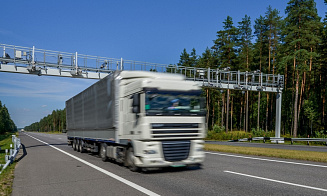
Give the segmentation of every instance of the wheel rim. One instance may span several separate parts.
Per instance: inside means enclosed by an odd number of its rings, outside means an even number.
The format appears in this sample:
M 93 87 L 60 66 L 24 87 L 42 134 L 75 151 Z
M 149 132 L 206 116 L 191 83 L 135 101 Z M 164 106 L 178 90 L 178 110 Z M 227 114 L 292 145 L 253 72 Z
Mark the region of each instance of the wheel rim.
M 105 158 L 105 151 L 106 151 L 103 145 L 101 145 L 101 151 L 100 156 L 103 158 Z
M 83 147 L 83 143 L 80 139 L 79 145 L 79 149 L 81 153 L 83 149 L 82 145 Z

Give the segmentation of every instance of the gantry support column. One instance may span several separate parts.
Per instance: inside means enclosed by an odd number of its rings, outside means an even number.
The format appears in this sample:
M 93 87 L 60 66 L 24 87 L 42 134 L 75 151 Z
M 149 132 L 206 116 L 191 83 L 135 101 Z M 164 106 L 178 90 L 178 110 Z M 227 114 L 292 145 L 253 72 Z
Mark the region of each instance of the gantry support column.
M 276 114 L 275 131 L 275 136 L 276 138 L 280 138 L 281 121 L 281 113 L 282 97 L 282 92 L 277 92 L 276 99 Z

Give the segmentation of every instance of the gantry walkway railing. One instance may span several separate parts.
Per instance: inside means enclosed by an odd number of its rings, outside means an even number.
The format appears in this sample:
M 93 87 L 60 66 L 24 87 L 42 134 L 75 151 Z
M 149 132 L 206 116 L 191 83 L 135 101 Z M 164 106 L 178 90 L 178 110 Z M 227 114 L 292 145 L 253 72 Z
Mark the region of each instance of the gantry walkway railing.
M 29 74 L 52 76 L 92 79 L 100 79 L 117 70 L 137 70 L 163 72 L 181 74 L 185 75 L 186 79 L 194 81 L 203 86 L 221 89 L 226 89 L 247 91 L 270 92 L 277 93 L 276 100 L 276 137 L 280 137 L 281 105 L 281 101 L 282 91 L 284 87 L 284 75 L 264 74 L 258 70 L 249 72 L 232 71 L 228 68 L 218 69 L 188 67 L 172 65 L 152 63 L 137 61 L 103 57 L 91 55 L 78 54 L 78 52 L 72 53 L 41 49 L 33 47 L 28 47 L 0 44 L 0 50 L 2 50 L 2 57 L 0 57 L 0 72 L 7 72 Z

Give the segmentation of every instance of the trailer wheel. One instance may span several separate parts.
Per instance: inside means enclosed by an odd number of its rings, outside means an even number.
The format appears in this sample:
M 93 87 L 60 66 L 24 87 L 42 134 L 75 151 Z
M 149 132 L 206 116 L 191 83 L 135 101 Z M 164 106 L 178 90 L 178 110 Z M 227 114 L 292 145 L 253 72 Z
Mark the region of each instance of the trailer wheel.
M 79 149 L 80 141 L 78 138 L 76 141 L 76 146 L 75 144 L 76 148 L 76 151 L 79 152 L 80 152 L 80 147 Z
M 135 172 L 139 170 L 140 168 L 135 165 L 134 160 L 135 158 L 134 151 L 133 147 L 130 147 L 127 151 L 127 165 L 131 171 Z
M 81 140 L 79 142 L 79 152 L 84 153 L 85 151 L 84 146 L 83 148 L 84 144 L 84 142 L 85 141 Z
M 107 144 L 106 143 L 102 143 L 100 149 L 100 156 L 102 160 L 102 161 L 106 162 L 108 160 L 107 153 Z
M 75 139 L 74 138 L 73 143 L 72 147 L 73 145 L 73 150 L 76 151 L 77 149 L 77 140 Z

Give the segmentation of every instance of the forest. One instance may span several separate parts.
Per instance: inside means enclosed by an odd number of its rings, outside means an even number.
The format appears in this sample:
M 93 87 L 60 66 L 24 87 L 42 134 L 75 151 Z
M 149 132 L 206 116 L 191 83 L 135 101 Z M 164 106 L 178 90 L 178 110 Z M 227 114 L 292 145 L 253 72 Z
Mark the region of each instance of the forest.
M 16 126 L 11 118 L 7 108 L 4 104 L 3 106 L 0 100 L 0 135 L 3 135 L 7 133 L 5 132 L 13 132 L 17 131 L 17 127 Z
M 65 129 L 66 125 L 66 113 L 65 109 L 61 110 L 53 110 L 52 113 L 47 116 L 43 118 L 38 122 L 33 123 L 30 125 L 25 127 L 24 130 L 27 131 L 47 132 L 61 132 Z
M 223 23 L 223 28 L 217 31 L 216 38 L 210 46 L 198 56 L 194 47 L 189 53 L 185 48 L 181 53 L 178 66 L 220 69 L 229 67 L 234 71 L 250 71 L 258 70 L 263 73 L 270 74 L 283 74 L 285 79 L 282 97 L 282 115 L 281 134 L 296 137 L 319 136 L 319 134 L 326 134 L 327 129 L 326 114 L 326 107 L 327 67 L 325 63 L 327 59 L 327 14 L 322 18 L 318 15 L 315 0 L 290 0 L 285 9 L 285 17 L 281 16 L 280 11 L 270 6 L 266 8 L 264 14 L 254 20 L 252 25 L 250 16 L 246 15 L 239 22 L 234 22 L 231 16 L 227 16 Z M 207 103 L 207 122 L 209 131 L 215 128 L 228 132 L 243 130 L 247 132 L 255 131 L 268 132 L 275 131 L 275 98 L 276 94 L 263 92 L 237 91 L 221 90 L 207 87 L 204 91 Z M 59 131 L 65 128 L 65 110 L 57 110 L 40 121 L 24 128 L 28 130 Z
M 189 54 L 186 49 L 182 51 L 178 65 L 182 66 L 221 69 L 229 67 L 234 71 L 248 71 L 259 70 L 263 73 L 270 74 L 281 74 L 285 76 L 282 104 L 282 115 L 281 134 L 295 137 L 311 135 L 315 136 L 326 133 L 326 102 L 327 68 L 325 63 L 327 59 L 327 14 L 323 19 L 318 15 L 315 0 L 290 0 L 287 5 L 284 18 L 280 15 L 280 11 L 268 6 L 264 14 L 254 20 L 254 24 L 251 24 L 251 18 L 246 14 L 240 22 L 234 23 L 232 17 L 228 16 L 223 22 L 223 29 L 217 31 L 216 36 L 212 46 L 207 48 L 201 55 L 197 55 L 194 47 Z M 205 90 L 207 101 L 207 121 L 209 130 L 216 126 L 225 128 L 226 132 L 236 130 L 252 131 L 259 130 L 266 132 L 275 130 L 275 94 L 262 92 L 222 91 L 212 88 Z

